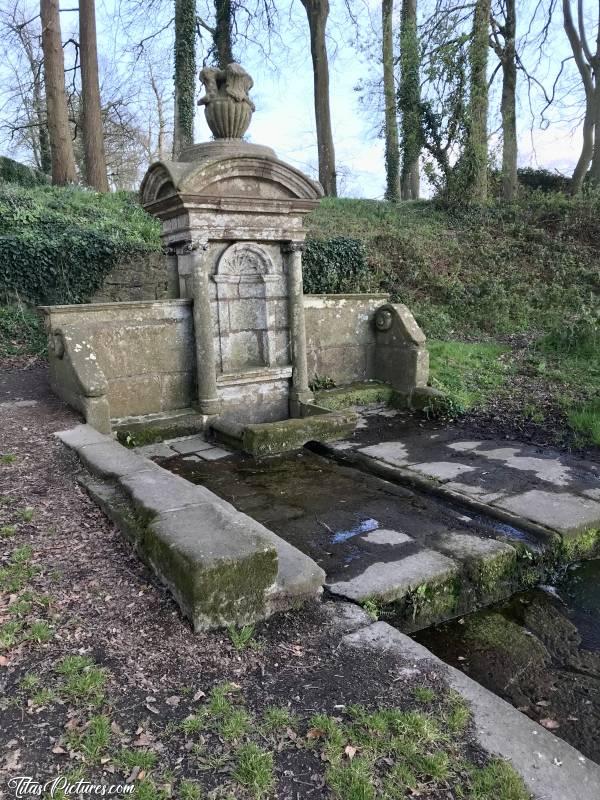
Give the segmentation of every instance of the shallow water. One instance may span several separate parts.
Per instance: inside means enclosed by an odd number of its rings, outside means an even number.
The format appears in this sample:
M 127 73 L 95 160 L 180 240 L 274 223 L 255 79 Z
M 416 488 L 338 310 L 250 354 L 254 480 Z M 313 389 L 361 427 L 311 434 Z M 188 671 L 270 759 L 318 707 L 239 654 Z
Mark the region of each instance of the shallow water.
M 443 660 L 461 670 L 579 749 L 585 755 L 600 763 L 600 560 L 593 560 L 570 567 L 555 585 L 516 595 L 505 603 L 420 632 L 414 637 Z

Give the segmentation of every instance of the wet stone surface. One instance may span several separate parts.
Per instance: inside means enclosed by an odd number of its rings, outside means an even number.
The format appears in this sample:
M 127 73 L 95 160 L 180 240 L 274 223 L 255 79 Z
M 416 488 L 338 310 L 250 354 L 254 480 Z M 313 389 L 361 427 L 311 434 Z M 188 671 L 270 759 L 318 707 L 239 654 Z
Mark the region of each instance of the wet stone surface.
M 508 536 L 502 525 L 481 515 L 474 517 L 463 509 L 342 466 L 308 451 L 258 461 L 239 455 L 209 464 L 177 457 L 160 462 L 167 468 L 197 484 L 202 484 L 279 535 L 315 560 L 327 573 L 326 585 L 332 593 L 360 602 L 373 598 L 384 604 L 404 598 L 423 585 L 445 585 L 455 579 L 466 587 L 469 581 L 479 581 L 479 570 L 492 563 L 503 566 L 517 560 L 512 545 L 499 542 L 495 538 L 525 538 L 524 533 L 514 530 L 515 537 Z M 460 611 L 448 606 L 441 616 L 447 618 Z M 418 627 L 420 621 L 414 614 L 410 624 Z M 462 591 L 458 585 L 449 591 Z M 470 598 L 475 605 L 480 601 Z
M 600 763 L 600 559 L 570 567 L 557 585 L 517 595 L 507 603 L 419 633 L 415 638 L 443 660 L 463 671 L 594 760 Z

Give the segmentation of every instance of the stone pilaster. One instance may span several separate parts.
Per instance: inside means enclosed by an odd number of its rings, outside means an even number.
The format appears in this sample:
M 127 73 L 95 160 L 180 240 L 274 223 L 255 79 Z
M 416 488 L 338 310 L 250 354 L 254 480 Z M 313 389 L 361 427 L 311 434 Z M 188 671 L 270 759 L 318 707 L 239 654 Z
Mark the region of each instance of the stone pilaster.
M 208 246 L 207 241 L 198 240 L 190 242 L 184 246 L 183 251 L 179 256 L 180 267 L 179 274 L 185 277 L 186 286 L 189 287 L 193 305 L 193 311 L 198 397 L 198 409 L 202 414 L 209 415 L 218 414 L 221 410 L 221 402 L 218 396 L 216 376 L 216 364 L 213 333 L 213 324 L 210 303 L 208 276 L 208 265 L 205 257 Z
M 281 248 L 287 260 L 288 274 L 288 295 L 291 353 L 293 371 L 292 376 L 292 390 L 290 396 L 290 415 L 294 417 L 301 416 L 300 403 L 314 403 L 314 397 L 309 388 L 305 319 L 303 298 L 302 255 L 305 246 L 302 242 L 288 241 Z

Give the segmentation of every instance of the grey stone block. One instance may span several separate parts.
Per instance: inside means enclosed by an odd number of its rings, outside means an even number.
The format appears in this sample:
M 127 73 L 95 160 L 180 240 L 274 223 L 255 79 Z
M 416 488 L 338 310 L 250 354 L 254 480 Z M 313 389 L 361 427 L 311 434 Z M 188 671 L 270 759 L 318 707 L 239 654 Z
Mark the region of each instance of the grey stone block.
M 555 530 L 564 535 L 573 535 L 600 526 L 600 503 L 584 497 L 565 492 L 556 493 L 534 489 L 515 496 L 496 501 L 494 505 L 551 529 Z
M 181 440 L 168 442 L 169 446 L 178 453 L 183 454 L 195 453 L 212 447 L 213 445 L 206 441 L 204 437 L 200 435 Z
M 267 615 L 267 593 L 276 581 L 278 566 L 276 548 L 264 534 L 265 529 L 245 515 L 231 512 L 217 505 L 206 504 L 198 514 L 198 508 L 192 506 L 162 514 L 150 524 L 140 545 L 145 556 L 159 576 L 169 587 L 197 631 L 219 626 L 249 624 Z
M 150 469 L 123 476 L 120 483 L 130 497 L 134 505 L 140 510 L 153 516 L 190 506 L 197 506 L 209 504 L 217 505 L 235 514 L 235 508 L 204 487 L 193 484 L 185 479 L 159 467 Z M 197 513 L 203 513 L 199 508 Z
M 92 444 L 102 444 L 115 442 L 111 437 L 100 433 L 90 425 L 82 424 L 71 429 L 57 432 L 55 436 L 63 442 L 67 446 L 77 451 L 83 447 Z
M 107 443 L 90 444 L 80 448 L 78 452 L 83 463 L 92 474 L 106 478 L 117 478 L 150 469 L 160 469 L 154 463 L 135 454 L 115 441 L 111 441 Z
M 358 602 L 371 598 L 376 598 L 386 602 L 392 602 L 403 597 L 412 589 L 425 583 L 439 583 L 457 574 L 459 570 L 458 564 L 446 556 L 431 550 L 423 550 L 417 553 L 400 558 L 396 561 L 372 563 L 361 573 L 346 581 L 336 580 L 326 583 L 326 588 L 333 594 L 339 595 Z

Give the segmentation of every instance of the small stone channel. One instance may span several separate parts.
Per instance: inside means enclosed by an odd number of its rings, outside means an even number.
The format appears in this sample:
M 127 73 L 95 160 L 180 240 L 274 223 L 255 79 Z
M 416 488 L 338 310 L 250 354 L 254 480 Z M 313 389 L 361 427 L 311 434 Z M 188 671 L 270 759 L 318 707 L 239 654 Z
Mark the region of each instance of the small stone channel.
M 444 661 L 456 667 L 580 750 L 583 754 L 600 764 L 600 559 L 571 566 L 555 584 L 515 595 L 508 602 L 417 633 L 414 637 Z
M 527 535 L 484 516 L 477 516 L 443 502 L 340 465 L 307 450 L 259 461 L 239 455 L 217 462 L 203 462 L 179 456 L 161 462 L 163 466 L 197 484 L 205 486 L 313 558 L 325 570 L 329 583 L 358 574 L 369 564 L 397 560 L 398 549 L 386 539 L 373 536 L 373 531 L 392 531 L 408 533 L 415 543 L 403 544 L 403 554 L 413 549 L 435 547 L 435 539 L 449 530 L 488 538 L 527 539 Z M 567 569 L 557 584 L 517 594 L 503 603 L 415 633 L 414 637 L 439 657 L 464 672 L 579 749 L 585 755 L 600 763 L 600 561 L 590 561 Z M 393 624 L 398 621 L 383 609 L 382 618 Z

